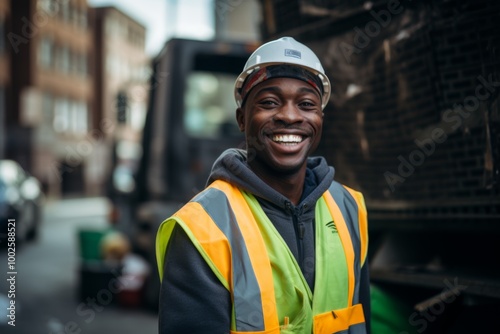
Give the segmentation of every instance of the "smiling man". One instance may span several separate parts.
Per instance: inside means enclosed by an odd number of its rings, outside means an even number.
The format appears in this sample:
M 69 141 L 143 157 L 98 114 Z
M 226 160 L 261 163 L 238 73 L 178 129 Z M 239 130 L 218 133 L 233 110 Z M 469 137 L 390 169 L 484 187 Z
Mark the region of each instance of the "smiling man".
M 157 260 L 162 283 L 159 320 L 160 333 L 369 333 L 370 305 L 367 254 L 367 214 L 361 194 L 334 181 L 334 169 L 321 157 L 310 157 L 320 142 L 323 122 L 323 110 L 330 97 L 330 83 L 317 57 L 309 48 L 289 36 L 264 44 L 251 55 L 235 84 L 236 116 L 239 127 L 246 135 L 246 150 L 231 149 L 223 153 L 215 163 L 208 181 L 208 187 L 162 224 L 157 235 Z

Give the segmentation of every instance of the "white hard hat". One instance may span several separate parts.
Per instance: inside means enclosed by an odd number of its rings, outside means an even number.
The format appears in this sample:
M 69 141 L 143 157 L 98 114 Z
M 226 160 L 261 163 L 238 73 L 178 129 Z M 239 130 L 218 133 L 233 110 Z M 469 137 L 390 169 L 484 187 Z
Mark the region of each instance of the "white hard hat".
M 293 37 L 283 37 L 281 38 L 264 44 L 254 51 L 247 61 L 242 72 L 236 80 L 234 88 L 234 93 L 237 105 L 241 107 L 244 98 L 241 94 L 241 89 L 249 75 L 263 68 L 273 65 L 287 65 L 296 66 L 305 69 L 319 79 L 322 86 L 322 110 L 328 102 L 331 92 L 330 82 L 318 58 L 313 51 L 303 44 L 298 42 Z

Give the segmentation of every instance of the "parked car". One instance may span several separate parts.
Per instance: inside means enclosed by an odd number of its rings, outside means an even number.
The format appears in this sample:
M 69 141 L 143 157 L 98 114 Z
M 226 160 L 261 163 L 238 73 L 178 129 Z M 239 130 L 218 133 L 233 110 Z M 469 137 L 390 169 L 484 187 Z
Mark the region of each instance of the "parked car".
M 36 238 L 41 217 L 42 201 L 43 196 L 40 183 L 37 179 L 26 172 L 17 162 L 10 160 L 0 160 L 0 246 L 6 242 L 9 219 L 15 219 L 15 225 L 16 241 L 20 242 Z

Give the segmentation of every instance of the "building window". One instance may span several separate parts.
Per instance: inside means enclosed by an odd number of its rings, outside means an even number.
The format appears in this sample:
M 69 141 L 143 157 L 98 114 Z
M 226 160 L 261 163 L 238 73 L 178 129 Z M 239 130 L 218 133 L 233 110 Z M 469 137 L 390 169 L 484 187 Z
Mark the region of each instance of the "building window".
M 113 37 L 125 40 L 129 40 L 129 34 L 128 21 L 124 18 L 119 15 L 111 14 L 106 18 L 105 29 L 107 34 Z
M 71 5 L 70 4 L 69 14 L 70 18 L 70 22 L 76 27 L 79 27 L 79 8 L 75 6 Z
M 137 47 L 142 48 L 144 45 L 144 34 L 143 30 L 136 26 L 129 23 L 127 31 L 127 36 L 126 36 L 128 43 Z
M 117 27 L 118 31 L 118 36 L 123 39 L 125 40 L 127 39 L 128 29 L 127 22 L 123 17 L 119 17 L 117 21 L 118 23 Z
M 52 95 L 49 93 L 45 92 L 46 93 L 43 93 L 42 108 L 43 120 L 43 124 L 47 124 L 48 121 L 50 126 L 50 120 L 54 119 L 53 118 L 54 108 L 54 101 Z
M 67 46 L 62 46 L 60 49 L 60 68 L 61 72 L 65 73 L 65 74 L 69 73 L 70 67 L 70 52 Z
M 136 33 L 134 27 L 130 26 L 128 28 L 128 40 L 131 44 L 135 44 Z
M 119 23 L 115 17 L 111 15 L 106 18 L 105 28 L 107 36 L 108 35 L 111 37 L 117 37 L 118 35 L 118 27 Z
M 130 120 L 129 123 L 132 128 L 138 131 L 139 131 L 143 128 L 145 119 L 146 110 L 146 106 L 144 101 L 131 101 L 130 106 L 129 114 L 130 114 L 128 119 Z
M 85 54 L 79 54 L 78 61 L 78 72 L 82 77 L 86 77 L 88 72 L 87 61 L 87 55 Z
M 71 53 L 71 68 L 72 74 L 79 76 L 81 76 L 80 65 L 80 60 L 81 56 L 80 52 L 75 51 Z
M 121 67 L 120 69 L 121 79 L 127 81 L 130 79 L 131 73 L 131 67 L 129 63 L 126 59 L 121 59 Z
M 55 131 L 61 133 L 69 131 L 70 117 L 70 113 L 69 102 L 67 99 L 63 99 L 59 98 L 55 102 L 53 125 Z
M 41 65 L 47 64 L 45 67 L 53 66 L 58 71 L 64 74 L 68 74 L 78 76 L 85 78 L 88 73 L 88 59 L 87 54 L 72 50 L 66 46 L 59 46 L 51 44 L 52 42 L 42 41 L 41 46 L 40 59 Z M 50 43 L 50 47 L 46 45 Z M 51 56 L 55 54 L 55 58 Z
M 53 47 L 54 63 L 54 67 L 57 71 L 61 71 L 61 67 L 62 67 L 61 63 L 62 61 L 61 48 L 59 45 L 55 44 Z
M 58 12 L 59 8 L 58 0 L 39 0 L 38 3 L 38 8 L 43 11 L 44 11 L 51 16 L 52 16 Z
M 106 70 L 109 75 L 111 75 L 116 78 L 122 78 L 125 69 L 124 60 L 117 56 L 112 54 L 108 54 L 106 58 Z
M 75 133 L 84 134 L 88 131 L 88 108 L 86 103 L 84 102 L 78 102 L 74 104 L 76 104 L 75 117 L 75 123 L 73 123 L 73 129 Z
M 88 69 L 87 60 L 87 56 L 86 54 L 71 50 L 67 47 L 61 47 L 57 49 L 57 69 L 62 73 L 69 74 L 85 78 L 87 75 Z
M 59 133 L 66 133 L 83 134 L 87 132 L 89 123 L 88 116 L 88 107 L 86 101 L 76 101 L 63 98 L 55 101 L 53 124 L 54 130 Z
M 65 22 L 69 22 L 70 20 L 70 5 L 69 1 L 63 1 L 61 2 L 60 3 L 60 9 L 61 19 Z
M 39 62 L 40 66 L 46 69 L 51 68 L 53 65 L 53 42 L 51 38 L 47 37 L 43 37 L 40 41 Z
M 81 8 L 81 9 L 79 12 L 79 24 L 82 29 L 86 29 L 88 24 L 88 16 L 87 9 L 85 8 Z
M 114 67 L 115 63 L 114 58 L 111 54 L 108 54 L 106 57 L 106 73 L 109 75 L 114 73 Z

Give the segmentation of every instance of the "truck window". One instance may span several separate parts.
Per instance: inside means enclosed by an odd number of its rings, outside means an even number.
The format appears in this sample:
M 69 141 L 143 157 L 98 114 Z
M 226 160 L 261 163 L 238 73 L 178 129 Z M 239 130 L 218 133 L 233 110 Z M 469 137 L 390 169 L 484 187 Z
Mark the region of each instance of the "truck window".
M 202 138 L 217 138 L 225 136 L 237 135 L 239 132 L 235 115 L 236 105 L 233 94 L 233 86 L 237 76 L 233 74 L 215 72 L 197 71 L 192 71 L 187 80 L 187 86 L 185 91 L 184 102 L 186 112 L 184 114 L 184 125 L 186 133 L 191 137 Z

